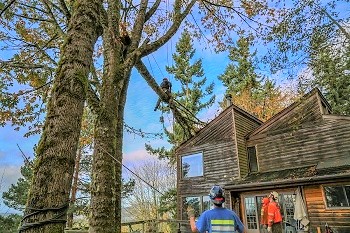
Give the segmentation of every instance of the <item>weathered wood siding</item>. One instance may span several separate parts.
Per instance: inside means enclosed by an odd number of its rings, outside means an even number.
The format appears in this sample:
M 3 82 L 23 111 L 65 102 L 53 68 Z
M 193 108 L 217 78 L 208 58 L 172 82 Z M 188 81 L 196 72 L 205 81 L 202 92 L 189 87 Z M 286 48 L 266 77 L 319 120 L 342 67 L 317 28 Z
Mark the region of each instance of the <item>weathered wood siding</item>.
M 194 195 L 207 195 L 211 187 L 216 184 L 224 187 L 226 183 L 234 179 L 239 179 L 239 170 L 238 163 L 237 149 L 238 147 L 246 161 L 246 153 L 244 136 L 259 124 L 258 120 L 233 105 L 223 112 L 193 137 L 177 148 L 176 152 L 177 156 L 178 174 L 177 184 L 179 209 L 182 209 L 182 201 L 184 197 Z M 181 160 L 182 156 L 190 155 L 199 152 L 203 152 L 204 173 L 202 177 L 195 177 L 182 179 L 181 174 Z M 230 207 L 231 203 L 230 198 L 227 198 L 226 205 Z M 240 141 L 236 144 L 236 130 L 239 135 L 238 137 Z M 245 160 L 244 166 L 248 166 Z M 182 216 L 180 211 L 178 216 Z
M 249 170 L 248 162 L 247 149 L 246 140 L 245 136 L 249 133 L 253 131 L 255 129 L 261 124 L 249 118 L 242 112 L 235 109 L 234 114 L 234 126 L 235 131 L 238 155 L 239 160 L 238 158 L 240 173 L 240 177 L 243 177 L 248 174 Z
M 257 145 L 257 153 L 260 172 L 296 167 L 316 164 L 320 161 L 325 160 L 334 160 L 346 158 L 350 156 L 350 118 L 342 120 L 330 119 L 326 117 L 323 121 L 306 127 L 276 135 L 264 135 L 261 138 L 249 140 L 247 145 Z
M 234 138 L 233 125 L 232 108 L 227 109 L 200 131 L 199 131 L 197 135 L 187 141 L 176 150 L 177 158 L 177 190 L 178 194 L 177 198 L 178 206 L 178 215 L 181 219 L 183 216 L 183 212 L 187 212 L 183 208 L 182 203 L 183 199 L 187 196 L 207 196 L 211 187 L 216 184 L 219 185 L 223 185 L 226 179 L 238 176 L 238 166 Z M 203 152 L 203 176 L 182 179 L 181 168 L 181 160 L 182 156 L 193 154 L 199 152 Z M 231 204 L 229 198 L 227 201 L 229 207 Z
M 332 229 L 337 228 L 343 232 L 350 232 L 350 213 L 349 209 L 326 209 L 326 205 L 324 197 L 323 188 L 321 185 L 315 185 L 311 186 L 305 186 L 304 188 L 305 200 L 309 216 L 310 224 L 310 228 L 311 232 L 316 232 L 317 227 L 321 227 L 323 233 L 324 232 L 326 222 Z
M 258 133 L 259 134 L 265 134 L 274 135 L 293 130 L 297 129 L 305 125 L 313 124 L 317 122 L 322 120 L 322 108 L 320 105 L 319 99 L 318 92 L 314 92 L 312 95 L 298 101 L 293 104 L 270 119 L 260 128 L 256 130 L 258 132 L 253 132 L 252 135 L 253 136 Z
M 178 160 L 178 190 L 181 195 L 187 195 L 199 193 L 208 192 L 212 185 L 217 184 L 223 184 L 225 178 L 227 179 L 238 176 L 238 166 L 234 138 L 233 126 L 232 109 L 224 112 L 212 122 L 199 132 L 196 136 L 191 139 L 184 145 L 177 150 Z M 198 177 L 182 179 L 181 176 L 181 158 L 184 156 L 196 153 L 197 152 L 203 152 L 204 173 L 202 177 Z

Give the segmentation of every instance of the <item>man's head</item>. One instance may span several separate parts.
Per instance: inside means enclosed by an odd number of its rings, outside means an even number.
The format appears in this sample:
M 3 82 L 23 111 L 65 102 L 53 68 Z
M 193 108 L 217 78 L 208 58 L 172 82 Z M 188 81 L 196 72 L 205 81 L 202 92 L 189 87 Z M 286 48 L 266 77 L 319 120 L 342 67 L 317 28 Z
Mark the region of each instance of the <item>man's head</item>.
M 276 191 L 272 191 L 269 196 L 269 198 L 271 198 L 276 201 L 277 199 L 278 201 L 278 197 L 279 195 Z
M 165 77 L 164 76 L 163 81 L 167 81 L 169 80 Z
M 223 191 L 221 187 L 216 185 L 212 187 L 209 194 L 209 198 L 210 198 L 214 205 L 218 206 L 222 206 L 222 202 L 223 204 L 225 201 L 224 194 L 223 196 Z

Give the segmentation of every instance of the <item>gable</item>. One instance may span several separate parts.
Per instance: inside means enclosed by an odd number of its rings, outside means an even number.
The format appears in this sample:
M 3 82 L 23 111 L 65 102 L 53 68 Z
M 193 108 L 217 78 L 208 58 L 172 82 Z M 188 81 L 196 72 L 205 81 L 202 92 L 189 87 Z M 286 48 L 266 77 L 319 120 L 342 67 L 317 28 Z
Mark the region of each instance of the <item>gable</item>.
M 179 146 L 176 150 L 178 152 L 186 150 L 191 147 L 206 144 L 211 144 L 217 142 L 232 141 L 233 130 L 232 107 L 222 112 L 220 115 L 210 122 L 194 136 Z
M 330 106 L 324 98 L 318 89 L 313 89 L 312 91 L 304 96 L 299 100 L 295 102 L 271 118 L 258 128 L 249 134 L 249 138 L 254 138 L 255 135 L 262 134 L 266 134 L 272 135 L 290 131 L 298 128 L 304 125 L 312 124 L 322 120 L 322 114 L 330 114 Z

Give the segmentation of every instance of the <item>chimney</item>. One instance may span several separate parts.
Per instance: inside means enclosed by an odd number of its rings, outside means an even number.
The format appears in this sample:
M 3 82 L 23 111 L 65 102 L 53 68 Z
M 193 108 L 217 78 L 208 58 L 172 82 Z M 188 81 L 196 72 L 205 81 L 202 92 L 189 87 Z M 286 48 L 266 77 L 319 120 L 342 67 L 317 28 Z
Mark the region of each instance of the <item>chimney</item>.
M 228 107 L 232 105 L 232 95 L 230 94 L 226 94 L 225 97 L 226 105 L 225 103 L 226 107 Z

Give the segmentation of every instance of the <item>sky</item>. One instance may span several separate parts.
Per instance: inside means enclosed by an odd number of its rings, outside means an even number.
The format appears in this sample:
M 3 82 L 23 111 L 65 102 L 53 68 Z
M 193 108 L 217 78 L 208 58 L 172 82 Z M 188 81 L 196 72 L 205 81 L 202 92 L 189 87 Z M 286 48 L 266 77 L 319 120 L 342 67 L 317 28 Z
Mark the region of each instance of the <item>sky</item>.
M 0 127 L 0 214 L 15 212 L 2 203 L 2 192 L 7 191 L 11 184 L 15 184 L 21 176 L 20 169 L 24 162 L 21 150 L 28 157 L 33 158 L 33 146 L 39 142 L 40 135 L 31 136 L 28 138 L 22 136 L 26 133 L 25 127 L 16 132 L 10 122 L 4 127 Z M 159 120 L 162 112 L 154 110 L 158 97 L 139 74 L 135 69 L 132 73 L 125 110 L 125 123 L 136 129 L 141 129 L 145 132 L 150 133 L 162 133 L 162 126 Z M 209 83 L 214 79 L 215 85 L 216 103 L 209 109 L 200 113 L 199 118 L 206 121 L 213 118 L 218 114 L 219 107 L 217 101 L 222 100 L 225 90 L 221 83 L 217 80 L 218 75 L 223 73 L 228 62 L 227 54 L 217 54 L 209 50 L 203 50 L 198 46 L 194 45 L 196 49 L 195 59 L 202 58 L 204 71 Z M 143 138 L 133 134 L 124 133 L 123 164 L 127 166 L 134 166 L 139 162 L 150 158 L 151 156 L 145 151 L 144 144 L 149 143 L 156 148 L 159 146 L 169 146 L 165 139 Z M 179 86 L 173 77 L 166 72 L 165 66 L 173 65 L 171 54 L 175 52 L 175 45 L 178 39 L 174 38 L 168 43 L 153 54 L 143 59 L 144 62 L 155 79 L 160 83 L 165 75 L 173 84 L 173 91 L 176 92 Z M 7 57 L 5 53 L 0 50 L 0 59 Z

